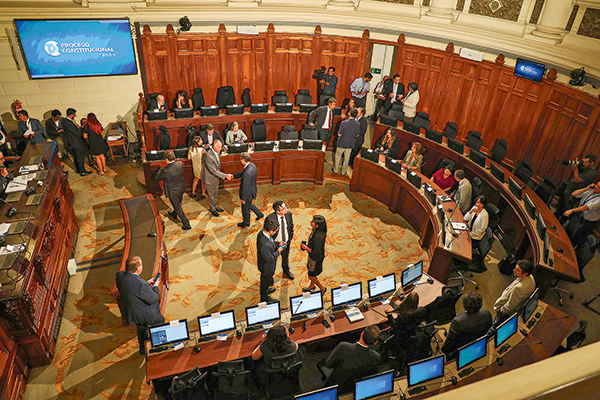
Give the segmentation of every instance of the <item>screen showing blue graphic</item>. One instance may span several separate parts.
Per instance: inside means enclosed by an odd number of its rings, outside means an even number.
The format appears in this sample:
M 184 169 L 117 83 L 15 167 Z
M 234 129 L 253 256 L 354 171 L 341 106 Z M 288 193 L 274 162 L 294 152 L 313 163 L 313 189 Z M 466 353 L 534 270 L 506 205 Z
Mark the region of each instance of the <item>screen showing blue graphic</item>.
M 129 19 L 108 19 L 104 20 L 14 20 L 27 63 L 29 72 L 32 79 L 105 75 L 118 75 L 137 74 L 137 68 Z
M 545 70 L 545 66 L 534 62 L 518 58 L 516 62 L 515 70 L 514 75 L 528 79 L 538 82 L 541 82 Z
M 518 322 L 518 314 L 514 314 L 513 316 L 503 323 L 497 328 L 495 339 L 495 346 L 498 347 L 500 346 L 514 334 L 517 332 Z
M 295 400 L 338 400 L 337 391 L 338 385 L 317 390 L 307 393 L 300 395 L 295 396 Z
M 444 372 L 444 354 L 417 362 L 408 365 L 408 386 L 412 386 L 443 376 Z
M 369 398 L 392 392 L 393 390 L 393 371 L 387 371 L 355 382 L 355 400 L 360 400 Z
M 458 350 L 457 361 L 457 368 L 461 369 L 470 364 L 478 360 L 486 355 L 487 343 L 487 335 L 477 340 L 466 345 Z
M 178 324 L 170 322 L 159 325 L 158 326 L 150 327 L 149 331 L 152 347 L 164 345 L 185 340 L 189 340 L 189 335 L 187 327 L 187 320 L 181 319 Z

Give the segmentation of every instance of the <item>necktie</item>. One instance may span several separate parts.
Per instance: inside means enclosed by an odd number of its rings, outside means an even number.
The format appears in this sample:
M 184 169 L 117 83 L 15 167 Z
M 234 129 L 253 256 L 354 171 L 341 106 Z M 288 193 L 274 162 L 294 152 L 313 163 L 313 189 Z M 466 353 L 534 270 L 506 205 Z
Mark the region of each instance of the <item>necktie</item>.
M 329 130 L 331 130 L 333 125 L 333 121 L 332 114 L 331 110 L 328 111 L 329 115 Z
M 281 216 L 281 225 L 280 225 L 282 232 L 282 236 L 281 234 L 282 240 L 283 242 L 287 242 L 286 231 L 284 228 L 284 216 Z

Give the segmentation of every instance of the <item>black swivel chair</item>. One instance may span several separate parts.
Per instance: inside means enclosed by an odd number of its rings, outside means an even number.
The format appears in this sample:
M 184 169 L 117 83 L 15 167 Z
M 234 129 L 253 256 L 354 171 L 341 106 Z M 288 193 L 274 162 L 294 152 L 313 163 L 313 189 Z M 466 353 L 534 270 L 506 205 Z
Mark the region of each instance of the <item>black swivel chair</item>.
M 214 399 L 219 400 L 243 400 L 250 399 L 251 387 L 251 371 L 246 369 L 244 363 L 244 359 L 225 362 L 219 361 L 216 371 L 211 372 L 215 381 L 214 394 Z
M 254 120 L 254 124 L 251 126 L 252 138 L 251 142 L 259 142 L 266 141 L 267 139 L 267 130 L 265 120 L 264 118 L 262 118 Z
M 272 98 L 272 103 L 273 107 L 276 103 L 287 103 L 289 102 L 289 98 L 285 90 L 276 90 L 274 95 Z
M 475 199 L 481 195 L 482 191 L 481 186 L 482 186 L 482 182 L 480 178 L 479 177 L 475 177 L 471 180 L 472 190 L 472 200 L 471 204 L 475 204 Z
M 404 359 L 406 363 L 424 359 L 430 357 L 433 353 L 431 342 L 435 335 L 440 329 L 434 325 L 438 322 L 434 321 L 430 323 L 418 325 L 415 330 L 415 335 L 409 338 L 405 345 L 404 354 Z
M 556 194 L 558 189 L 558 185 L 554 179 L 550 177 L 545 177 L 541 183 L 533 191 L 549 206 L 552 200 Z
M 514 175 L 522 181 L 523 183 L 527 185 L 533 175 L 532 167 L 532 163 L 530 161 L 523 159 L 517 166 L 514 172 Z
M 319 139 L 318 136 L 318 131 L 316 126 L 312 126 L 309 124 L 305 124 L 303 128 L 300 132 L 300 139 L 304 140 L 305 139 L 315 139 L 313 140 Z
M 483 135 L 479 132 L 474 130 L 471 130 L 468 135 L 467 144 L 466 142 L 467 147 L 468 147 L 474 150 L 479 151 L 483 143 L 482 136 Z
M 448 121 L 444 129 L 443 134 L 448 138 L 455 139 L 458 134 L 457 128 L 457 124 L 454 122 L 450 121 L 449 123 Z
M 266 380 L 262 382 L 262 387 L 268 399 L 275 399 L 284 397 L 289 398 L 293 398 L 293 396 L 302 392 L 299 376 L 302 367 L 301 352 L 297 351 L 291 354 L 272 358 L 270 364 L 265 366 Z
M 387 115 L 389 118 L 393 118 L 397 120 L 403 120 L 404 116 L 403 108 L 402 104 L 399 104 L 395 103 L 390 110 L 389 110 Z
M 198 87 L 194 89 L 194 92 L 192 96 L 193 110 L 196 111 L 200 110 L 200 108 L 205 106 L 205 101 L 202 87 Z
M 295 126 L 284 126 L 284 129 L 280 132 L 279 136 L 280 140 L 297 140 L 299 135 L 297 131 L 296 130 Z
M 418 112 L 414 120 L 414 124 L 415 124 L 420 127 L 427 128 L 431 127 L 430 126 L 431 122 L 429 118 L 429 114 L 424 112 Z
M 209 392 L 206 383 L 207 372 L 203 372 L 197 367 L 192 370 L 185 373 L 179 376 L 175 376 L 168 391 L 169 394 L 173 400 L 204 399 L 209 399 Z
M 580 347 L 583 342 L 586 338 L 586 334 L 587 320 L 579 320 L 579 327 L 572 333 L 567 337 L 566 343 L 566 347 L 560 345 L 553 355 L 561 354 L 576 348 Z
M 506 140 L 502 139 L 498 139 L 492 151 L 491 157 L 492 161 L 493 161 L 499 164 L 502 164 L 502 162 L 507 153 L 507 144 Z
M 398 121 L 398 119 L 384 115 L 380 115 L 379 122 L 384 125 L 395 127 L 397 127 Z
M 310 90 L 306 89 L 299 89 L 296 95 L 295 105 L 299 106 L 301 104 L 312 104 L 312 97 L 310 94 Z
M 425 306 L 427 313 L 425 320 L 430 323 L 433 322 L 438 328 L 438 330 L 443 330 L 446 336 L 447 332 L 446 329 L 441 327 L 441 325 L 445 325 L 451 322 L 456 315 L 456 304 L 464 292 L 464 287 L 462 283 L 455 285 L 443 287 L 440 295 L 432 302 Z M 439 348 L 439 342 L 436 336 L 436 341 Z
M 454 161 L 444 158 L 438 163 L 435 169 L 437 171 L 440 169 L 445 168 L 448 166 L 450 166 L 454 172 L 454 169 L 455 165 Z

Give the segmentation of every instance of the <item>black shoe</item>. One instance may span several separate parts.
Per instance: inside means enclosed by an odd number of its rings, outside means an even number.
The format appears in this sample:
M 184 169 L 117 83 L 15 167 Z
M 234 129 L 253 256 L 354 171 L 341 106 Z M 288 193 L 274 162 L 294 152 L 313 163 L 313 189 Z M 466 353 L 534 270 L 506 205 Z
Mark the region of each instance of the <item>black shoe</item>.
M 82 172 L 79 174 L 83 177 L 88 175 L 91 174 L 91 171 L 84 171 L 86 172 Z
M 224 209 L 220 208 L 221 207 L 216 207 L 215 211 L 216 210 L 218 212 L 224 212 Z
M 174 212 L 168 212 L 168 215 L 171 219 L 178 220 L 178 217 L 176 213 Z
M 182 228 L 184 230 L 190 230 L 192 229 L 191 225 L 183 225 Z
M 285 275 L 288 279 L 292 280 L 294 279 L 294 275 L 289 271 L 285 272 L 284 273 L 284 277 Z
M 190 197 L 195 198 L 197 197 L 195 193 L 190 193 Z
M 209 211 L 211 212 L 213 216 L 218 217 L 221 215 L 216 211 L 212 210 L 214 211 Z
M 304 287 L 302 288 L 303 292 L 312 292 L 314 289 L 314 287 L 310 288 L 306 287 Z
M 276 290 L 276 288 L 272 287 L 271 287 L 267 289 L 267 294 L 270 294 L 275 292 Z
M 264 219 L 264 214 L 260 216 L 257 216 L 255 221 L 258 221 L 262 219 L 263 217 Z
M 324 296 L 327 291 L 327 288 L 324 288 L 322 292 L 322 296 Z
M 244 228 L 249 226 L 249 224 L 246 224 L 242 222 L 240 223 L 238 223 L 237 226 L 241 228 Z
M 140 347 L 139 350 L 139 354 L 141 355 L 145 355 L 146 353 L 145 354 L 145 349 L 144 347 Z
M 205 199 L 206 197 L 206 195 L 200 195 L 199 199 L 200 198 L 201 199 Z

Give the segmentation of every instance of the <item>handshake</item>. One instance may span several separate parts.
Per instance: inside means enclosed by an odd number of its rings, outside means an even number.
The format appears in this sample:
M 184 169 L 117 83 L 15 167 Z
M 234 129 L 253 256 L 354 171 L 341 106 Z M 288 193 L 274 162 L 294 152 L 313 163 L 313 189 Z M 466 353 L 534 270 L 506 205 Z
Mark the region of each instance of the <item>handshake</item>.
M 231 180 L 233 179 L 233 175 L 231 174 L 227 174 L 225 179 L 227 180 Z

